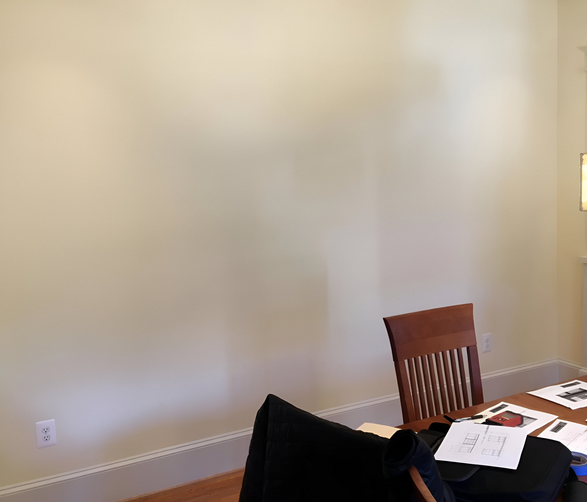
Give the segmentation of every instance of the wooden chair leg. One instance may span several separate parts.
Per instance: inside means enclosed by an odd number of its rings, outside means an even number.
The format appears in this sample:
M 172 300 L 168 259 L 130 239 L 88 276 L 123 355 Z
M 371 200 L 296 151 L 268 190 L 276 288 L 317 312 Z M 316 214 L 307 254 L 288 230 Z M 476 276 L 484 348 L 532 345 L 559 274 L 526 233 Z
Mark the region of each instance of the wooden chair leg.
M 422 478 L 419 472 L 415 466 L 411 465 L 409 468 L 409 473 L 411 477 L 417 497 L 419 502 L 437 502 L 433 496 L 425 483 Z

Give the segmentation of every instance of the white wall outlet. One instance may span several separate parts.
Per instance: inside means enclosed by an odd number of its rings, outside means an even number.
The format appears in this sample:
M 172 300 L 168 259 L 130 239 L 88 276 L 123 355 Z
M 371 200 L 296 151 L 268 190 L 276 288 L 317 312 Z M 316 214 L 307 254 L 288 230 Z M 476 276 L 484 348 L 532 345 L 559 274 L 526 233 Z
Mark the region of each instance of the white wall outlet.
M 491 333 L 487 333 L 482 335 L 482 352 L 488 352 L 492 350 L 492 335 Z
M 57 444 L 56 432 L 55 419 L 51 419 L 49 420 L 41 421 L 36 423 L 36 429 L 37 447 L 41 448 Z

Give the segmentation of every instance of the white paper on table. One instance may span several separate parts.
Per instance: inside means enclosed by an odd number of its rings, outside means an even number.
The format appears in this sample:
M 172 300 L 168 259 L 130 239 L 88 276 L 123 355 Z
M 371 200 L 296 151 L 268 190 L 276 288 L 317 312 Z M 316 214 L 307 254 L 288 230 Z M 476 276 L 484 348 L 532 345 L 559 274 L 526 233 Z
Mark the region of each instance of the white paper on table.
M 528 434 L 542 427 L 557 418 L 557 416 L 547 413 L 529 409 L 504 402 L 502 402 L 480 413 L 483 416 L 470 422 L 480 423 L 493 416 L 507 411 L 522 415 L 522 423 L 514 428 L 523 429 L 526 434 Z
M 547 387 L 533 391 L 527 393 L 560 404 L 573 410 L 578 409 L 583 407 L 587 407 L 587 383 L 579 380 L 577 380 L 566 383 Z
M 556 420 L 555 422 L 538 436 L 539 437 L 556 440 L 562 443 L 569 448 L 572 452 L 578 452 L 587 455 L 587 426 L 573 422 L 560 420 Z
M 394 427 L 385 425 L 370 423 L 365 423 L 356 429 L 365 432 L 373 433 L 382 437 L 389 438 L 396 432 L 401 429 Z
M 527 435 L 524 430 L 510 427 L 477 424 L 469 422 L 452 423 L 446 436 L 435 454 L 435 459 L 439 460 L 470 464 L 516 469 L 518 465 Z

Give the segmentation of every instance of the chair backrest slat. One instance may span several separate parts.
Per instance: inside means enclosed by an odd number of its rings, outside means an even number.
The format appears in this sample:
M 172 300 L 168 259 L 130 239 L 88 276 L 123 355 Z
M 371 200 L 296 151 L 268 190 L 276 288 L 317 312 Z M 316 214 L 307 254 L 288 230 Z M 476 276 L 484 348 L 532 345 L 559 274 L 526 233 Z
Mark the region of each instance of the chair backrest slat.
M 456 350 L 460 376 L 460 383 L 459 387 L 463 398 L 464 406 L 462 407 L 466 407 L 470 406 L 470 402 L 466 382 L 466 374 L 465 372 L 463 354 L 461 348 Z
M 421 399 L 420 397 L 422 392 L 420 383 L 417 377 L 416 365 L 416 361 L 414 359 L 410 359 L 407 361 L 409 370 L 409 377 L 411 384 L 411 393 L 410 398 L 412 401 L 415 414 L 418 420 L 424 417 L 423 410 L 421 404 Z
M 425 380 L 422 364 L 421 358 L 416 358 L 415 361 L 417 372 L 419 395 L 419 400 L 421 412 L 423 418 L 428 415 L 427 400 L 427 384 Z
M 440 353 L 435 353 L 434 355 L 436 363 L 437 371 L 439 379 L 440 398 L 442 406 L 442 413 L 448 412 L 449 408 L 448 399 L 446 388 L 446 380 L 444 376 L 442 358 Z
M 422 369 L 422 374 L 424 382 L 424 390 L 426 394 L 426 399 L 427 413 L 430 414 L 432 409 L 433 411 L 434 409 L 432 397 L 432 393 L 428 390 L 431 388 L 431 380 L 428 363 L 427 356 L 425 355 L 420 358 L 419 357 Z
M 457 409 L 457 406 L 455 398 L 453 378 L 450 365 L 447 351 L 442 351 L 443 368 L 444 374 L 446 382 L 446 389 L 448 397 L 448 408 L 445 412 L 449 412 Z
M 430 381 L 432 389 L 439 389 L 436 374 L 436 367 L 433 353 L 425 356 L 428 365 L 430 377 L 431 381 Z M 434 413 L 438 414 L 442 413 L 442 408 L 439 401 L 439 392 L 431 392 L 434 408 Z
M 456 403 L 456 409 L 461 409 L 464 407 L 460 392 L 459 386 L 460 380 L 459 376 L 458 367 L 456 363 L 455 354 L 455 350 L 449 350 L 449 354 L 452 376 L 452 386 L 455 397 Z

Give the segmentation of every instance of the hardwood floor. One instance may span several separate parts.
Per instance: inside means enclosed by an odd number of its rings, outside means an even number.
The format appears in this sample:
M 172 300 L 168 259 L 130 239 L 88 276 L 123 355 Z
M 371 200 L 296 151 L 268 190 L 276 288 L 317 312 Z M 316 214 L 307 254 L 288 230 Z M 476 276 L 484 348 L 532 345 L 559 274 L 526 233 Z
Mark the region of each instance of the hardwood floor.
M 128 499 L 121 502 L 238 502 L 243 477 L 244 473 L 244 469 L 237 470 L 214 476 L 161 491 Z

